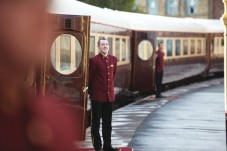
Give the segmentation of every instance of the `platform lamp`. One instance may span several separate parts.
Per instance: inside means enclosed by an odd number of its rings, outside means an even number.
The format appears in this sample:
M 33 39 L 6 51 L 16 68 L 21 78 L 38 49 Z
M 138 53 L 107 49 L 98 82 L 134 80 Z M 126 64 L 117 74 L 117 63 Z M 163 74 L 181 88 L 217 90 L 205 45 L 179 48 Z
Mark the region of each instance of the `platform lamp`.
M 224 35 L 224 42 L 225 44 L 224 51 L 225 49 L 224 54 L 224 69 L 225 73 L 224 74 L 225 82 L 224 87 L 225 87 L 224 89 L 225 95 L 224 99 L 225 97 L 225 117 L 226 131 L 227 129 L 227 72 L 226 74 L 227 70 L 227 0 L 221 0 L 223 1 L 225 10 L 223 16 L 222 14 L 221 21 L 222 19 L 225 26 Z M 226 147 L 227 145 L 227 130 L 226 132 Z

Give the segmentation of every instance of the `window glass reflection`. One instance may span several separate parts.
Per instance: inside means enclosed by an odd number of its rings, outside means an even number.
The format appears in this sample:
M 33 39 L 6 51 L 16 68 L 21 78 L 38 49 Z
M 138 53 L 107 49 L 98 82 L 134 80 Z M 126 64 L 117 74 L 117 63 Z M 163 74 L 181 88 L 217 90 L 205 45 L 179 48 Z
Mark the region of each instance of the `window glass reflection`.
M 195 54 L 195 40 L 191 40 L 191 52 L 190 50 L 191 54 Z
M 120 40 L 121 39 L 117 38 L 115 40 L 115 54 L 117 58 L 118 61 L 120 61 Z
M 140 42 L 138 48 L 138 54 L 139 58 L 143 60 L 147 60 L 150 59 L 151 55 L 152 57 L 153 51 L 153 47 L 150 41 L 146 40 L 144 40 Z
M 95 56 L 95 44 L 96 46 L 95 41 L 95 36 L 90 36 L 90 41 L 89 52 L 89 56 L 90 58 L 94 56 Z
M 125 60 L 129 61 L 130 59 L 130 49 L 131 51 L 130 46 L 130 39 L 128 39 L 127 42 L 127 59 Z
M 59 36 L 58 36 L 53 43 L 51 49 L 51 57 L 50 55 L 51 62 L 56 71 L 62 74 L 70 74 L 74 72 L 79 67 L 82 57 L 82 49 L 80 44 L 76 37 L 72 36 L 74 35 L 67 34 L 63 34 Z
M 167 56 L 172 56 L 172 40 L 167 40 Z
M 109 54 L 113 55 L 113 38 L 108 38 L 109 46 Z
M 200 54 L 202 53 L 202 40 L 198 40 L 197 43 L 197 53 Z
M 224 46 L 224 40 L 225 39 L 221 38 L 221 46 Z
M 181 41 L 180 40 L 176 40 L 175 43 L 175 47 L 176 47 L 175 51 L 175 55 L 178 56 L 181 54 L 180 51 L 181 45 Z
M 65 71 L 63 70 L 68 70 L 70 69 L 71 55 L 71 39 L 69 35 L 63 35 L 61 36 L 60 37 L 60 51 L 61 49 L 60 54 L 60 70 Z
M 188 40 L 183 40 L 183 51 L 184 55 L 187 55 L 188 53 Z
M 166 11 L 167 15 L 174 16 L 178 15 L 179 9 L 178 4 L 178 0 L 167 0 L 166 3 L 167 6 L 166 7 L 167 10 Z
M 71 38 L 73 39 L 75 43 L 76 52 L 74 55 L 73 52 L 71 56 L 73 60 L 75 54 L 76 58 L 75 63 L 75 66 L 71 67 L 71 68 L 75 69 L 79 67 L 81 61 L 82 55 L 82 51 L 81 46 L 78 40 L 74 39 L 76 38 L 74 37 Z
M 122 60 L 120 61 L 126 61 L 126 48 L 127 50 L 126 45 L 126 39 L 122 39 L 122 44 L 121 42 L 122 46 Z

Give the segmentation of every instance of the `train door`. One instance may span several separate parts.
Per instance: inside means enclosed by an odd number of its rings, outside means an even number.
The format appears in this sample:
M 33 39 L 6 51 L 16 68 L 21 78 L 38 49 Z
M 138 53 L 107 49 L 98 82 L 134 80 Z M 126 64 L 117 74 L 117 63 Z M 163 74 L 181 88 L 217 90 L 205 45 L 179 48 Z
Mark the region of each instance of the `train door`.
M 44 67 L 43 84 L 43 92 L 54 96 L 60 98 L 59 100 L 64 100 L 63 106 L 64 104 L 71 109 L 77 114 L 78 119 L 77 126 L 81 129 L 78 140 L 85 140 L 86 122 L 87 84 L 87 78 L 88 74 L 87 72 L 88 54 L 90 27 L 90 17 L 86 16 L 74 16 L 54 15 L 50 17 L 52 21 L 48 24 L 51 29 L 47 37 L 49 41 L 50 45 L 46 50 L 46 59 Z
M 132 45 L 132 70 L 131 85 L 130 89 L 133 91 L 147 92 L 151 92 L 154 91 L 154 77 L 155 57 L 155 49 L 154 42 L 155 36 L 153 33 L 133 32 Z

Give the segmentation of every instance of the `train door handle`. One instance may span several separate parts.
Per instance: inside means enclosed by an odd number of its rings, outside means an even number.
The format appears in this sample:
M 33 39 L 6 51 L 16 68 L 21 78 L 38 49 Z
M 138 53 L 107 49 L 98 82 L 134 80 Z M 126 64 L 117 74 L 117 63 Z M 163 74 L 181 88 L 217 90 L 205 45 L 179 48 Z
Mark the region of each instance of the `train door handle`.
M 83 87 L 82 91 L 85 93 L 88 89 L 88 87 Z

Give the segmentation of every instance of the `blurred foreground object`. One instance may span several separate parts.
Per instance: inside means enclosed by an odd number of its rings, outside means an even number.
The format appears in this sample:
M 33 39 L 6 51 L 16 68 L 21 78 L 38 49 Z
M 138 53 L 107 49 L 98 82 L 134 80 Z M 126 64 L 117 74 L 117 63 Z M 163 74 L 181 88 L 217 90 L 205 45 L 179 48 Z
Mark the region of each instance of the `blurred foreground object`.
M 0 18 L 1 22 L 0 27 L 0 135 L 0 150 L 9 151 L 34 151 L 38 150 L 53 151 L 66 151 L 76 150 L 74 143 L 77 131 L 76 124 L 76 116 L 64 106 L 56 103 L 56 99 L 54 97 L 48 98 L 35 98 L 32 90 L 32 86 L 34 83 L 33 69 L 43 62 L 44 54 L 44 50 L 46 43 L 45 35 L 47 30 L 46 23 L 48 0 L 27 0 L 17 1 L 0 1 Z

